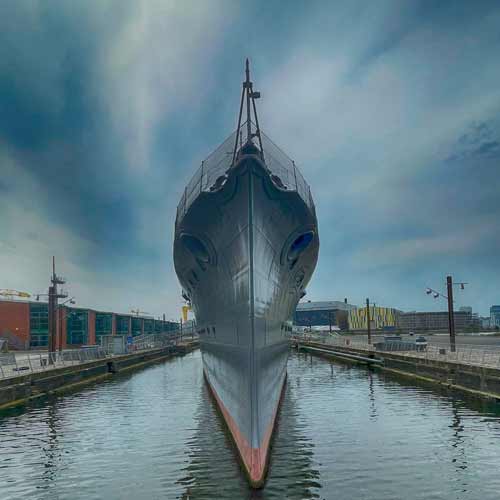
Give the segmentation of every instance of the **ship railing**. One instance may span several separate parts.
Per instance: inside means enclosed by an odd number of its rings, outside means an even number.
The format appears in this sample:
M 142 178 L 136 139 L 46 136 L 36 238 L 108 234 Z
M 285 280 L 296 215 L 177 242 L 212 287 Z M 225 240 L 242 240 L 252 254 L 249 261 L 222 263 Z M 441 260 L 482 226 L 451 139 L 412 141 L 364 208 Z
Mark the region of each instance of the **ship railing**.
M 200 193 L 212 191 L 219 177 L 224 176 L 232 166 L 235 143 L 237 138 L 237 152 L 247 141 L 247 127 L 245 122 L 238 131 L 235 131 L 203 161 L 187 185 L 177 208 L 177 220 L 181 219 Z M 296 166 L 294 161 L 285 154 L 265 133 L 261 131 L 262 146 L 265 163 L 271 174 L 279 178 L 281 188 L 297 192 L 309 207 L 314 211 L 314 205 L 309 186 Z M 251 141 L 259 148 L 260 146 L 257 136 L 252 136 Z

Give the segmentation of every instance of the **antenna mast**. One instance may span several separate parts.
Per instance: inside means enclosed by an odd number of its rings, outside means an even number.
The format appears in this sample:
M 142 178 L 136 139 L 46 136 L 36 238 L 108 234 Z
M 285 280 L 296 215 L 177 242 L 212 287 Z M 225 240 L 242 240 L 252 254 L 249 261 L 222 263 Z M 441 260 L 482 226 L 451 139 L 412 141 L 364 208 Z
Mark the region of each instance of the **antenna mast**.
M 255 100 L 261 97 L 260 92 L 253 91 L 253 84 L 250 79 L 250 74 L 249 61 L 247 57 L 245 67 L 245 74 L 246 78 L 243 84 L 240 105 L 238 124 L 233 154 L 233 165 L 235 161 L 238 145 L 238 136 L 240 136 L 240 146 L 241 144 L 241 123 L 244 99 L 246 98 L 246 110 L 247 118 L 246 122 L 247 130 L 247 138 L 246 142 L 252 142 L 253 137 L 257 137 L 259 141 L 259 145 L 262 158 L 264 160 L 264 155 L 260 130 L 256 107 Z M 255 120 L 256 131 L 252 134 L 252 121 L 251 117 L 252 109 L 254 114 Z

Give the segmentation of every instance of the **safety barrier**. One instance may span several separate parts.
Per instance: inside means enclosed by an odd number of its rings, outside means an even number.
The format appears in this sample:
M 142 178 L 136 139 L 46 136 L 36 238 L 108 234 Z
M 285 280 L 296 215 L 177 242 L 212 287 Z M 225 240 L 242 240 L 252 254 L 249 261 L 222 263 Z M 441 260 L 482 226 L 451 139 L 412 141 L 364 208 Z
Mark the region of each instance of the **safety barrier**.
M 14 377 L 20 375 L 48 370 L 61 367 L 75 365 L 108 357 L 106 351 L 99 346 L 86 348 L 65 350 L 59 352 L 15 353 L 12 352 L 7 355 L 3 354 L 0 358 L 0 378 Z
M 431 344 L 423 345 L 419 345 L 417 350 L 414 343 L 411 347 L 408 342 L 403 342 L 399 346 L 397 342 L 390 342 L 382 348 L 377 348 L 380 343 L 368 344 L 366 341 L 349 337 L 344 337 L 340 336 L 330 337 L 314 335 L 303 335 L 299 336 L 293 336 L 291 340 L 297 342 L 315 342 L 333 346 L 355 349 L 383 355 L 384 352 L 391 352 L 400 356 L 433 360 L 472 365 L 495 368 L 500 368 L 500 346 L 480 345 L 471 346 L 457 345 L 453 353 L 448 344 L 440 345 Z M 405 346 L 409 346 L 407 350 L 403 350 Z
M 112 352 L 100 346 L 89 346 L 75 349 L 67 349 L 50 353 L 45 351 L 31 352 L 9 352 L 0 354 L 0 379 L 6 378 L 84 363 L 105 358 L 114 358 Z M 127 345 L 127 353 L 132 353 L 163 348 L 176 345 L 180 342 L 188 340 L 193 341 L 199 337 L 191 331 L 185 332 L 176 331 L 165 334 L 146 334 L 132 338 L 132 342 Z

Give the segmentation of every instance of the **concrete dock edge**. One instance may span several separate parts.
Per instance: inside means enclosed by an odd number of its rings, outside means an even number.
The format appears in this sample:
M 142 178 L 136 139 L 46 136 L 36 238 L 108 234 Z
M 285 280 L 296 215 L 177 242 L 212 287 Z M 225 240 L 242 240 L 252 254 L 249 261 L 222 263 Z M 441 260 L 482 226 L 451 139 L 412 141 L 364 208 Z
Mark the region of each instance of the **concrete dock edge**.
M 408 378 L 427 382 L 452 390 L 466 393 L 471 396 L 500 402 L 500 369 L 470 364 L 437 360 L 401 354 L 384 352 L 373 352 L 369 354 L 383 363 L 372 364 L 361 362 L 369 365 L 374 369 L 380 370 Z M 366 351 L 344 346 L 333 346 L 312 342 L 299 342 L 298 350 L 304 350 L 316 355 L 342 359 L 342 361 L 359 364 L 361 361 L 351 360 L 341 354 L 350 354 L 367 357 Z M 315 348 L 321 348 L 322 352 L 317 352 Z
M 31 400 L 53 394 L 59 394 L 69 391 L 76 390 L 86 385 L 108 379 L 117 374 L 134 369 L 140 369 L 154 363 L 160 362 L 171 357 L 185 354 L 197 348 L 198 344 L 194 342 L 175 346 L 110 357 L 69 366 L 2 379 L 0 379 L 0 410 L 10 408 L 24 404 Z

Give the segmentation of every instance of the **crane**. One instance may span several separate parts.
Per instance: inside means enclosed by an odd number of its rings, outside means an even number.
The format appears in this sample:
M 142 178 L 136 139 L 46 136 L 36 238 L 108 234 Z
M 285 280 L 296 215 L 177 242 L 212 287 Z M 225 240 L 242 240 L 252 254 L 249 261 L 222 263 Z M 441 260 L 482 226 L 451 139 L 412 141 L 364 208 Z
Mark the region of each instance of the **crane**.
M 188 320 L 188 312 L 192 310 L 191 308 L 191 304 L 190 303 L 186 303 L 186 304 L 182 306 L 182 313 L 183 321 L 185 324 Z
M 0 296 L 2 296 L 6 297 L 10 299 L 13 299 L 13 297 L 26 298 L 30 298 L 32 294 L 25 292 L 19 291 L 11 289 L 0 289 Z
M 142 311 L 138 308 L 136 309 L 131 309 L 130 313 L 131 312 L 135 314 L 137 315 L 135 316 L 144 315 L 149 315 L 150 313 L 143 311 Z

